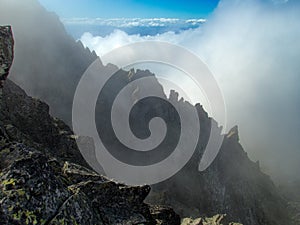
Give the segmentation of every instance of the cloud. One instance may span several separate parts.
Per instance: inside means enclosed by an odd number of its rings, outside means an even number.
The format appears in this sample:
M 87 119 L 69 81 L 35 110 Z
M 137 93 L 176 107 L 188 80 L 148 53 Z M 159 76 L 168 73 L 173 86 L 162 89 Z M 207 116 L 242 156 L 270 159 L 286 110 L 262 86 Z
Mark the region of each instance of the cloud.
M 139 34 L 142 36 L 154 36 L 157 34 L 162 34 L 171 31 L 177 33 L 186 30 L 190 29 L 194 29 L 202 26 L 207 20 L 200 18 L 189 19 L 169 18 L 115 18 L 111 19 L 95 18 L 64 18 L 66 19 L 61 19 L 65 26 L 67 30 L 71 35 L 77 39 L 81 37 L 83 33 L 88 32 L 94 35 L 103 37 L 108 36 L 116 30 L 121 30 L 125 32 L 130 35 L 134 35 Z
M 300 66 L 299 62 L 300 56 L 300 28 L 299 23 L 300 19 L 299 6 L 287 3 L 283 5 L 273 4 L 279 1 L 268 2 L 256 0 L 250 1 L 226 0 L 220 2 L 219 6 L 203 26 L 198 28 L 185 30 L 177 33 L 171 32 L 149 36 L 130 35 L 123 31 L 117 30 L 104 37 L 99 37 L 86 33 L 81 37 L 81 41 L 90 48 L 95 50 L 101 56 L 113 48 L 138 41 L 151 40 L 165 41 L 183 46 L 195 53 L 205 61 L 214 73 L 223 91 L 227 106 L 229 126 L 239 125 L 241 142 L 252 159 L 259 159 L 264 170 L 278 180 L 286 175 L 300 178 L 298 172 L 300 168 L 300 118 Z M 191 24 L 195 21 L 184 21 Z M 182 89 L 189 89 L 188 85 Z
M 299 89 L 300 73 L 300 66 L 298 62 L 300 55 L 300 44 L 297 40 L 300 34 L 300 28 L 298 22 L 300 18 L 299 8 L 286 4 L 281 7 L 260 1 L 241 1 L 233 5 L 228 1 L 223 1 L 203 30 L 203 36 L 199 44 L 194 50 L 202 55 L 215 73 L 220 82 L 226 99 L 230 124 L 237 123 L 240 127 L 242 143 L 253 158 L 262 159 L 264 168 L 275 177 L 280 177 L 287 174 L 298 176 L 295 171 L 299 171 L 300 149 L 300 143 L 299 139 L 300 127 L 298 116 L 300 109 L 300 93 Z
M 194 38 L 194 36 L 201 32 L 201 29 L 183 31 L 179 34 L 170 31 L 162 34 L 158 34 L 153 36 L 148 35 L 146 36 L 142 36 L 139 34 L 130 35 L 123 31 L 116 28 L 112 33 L 104 37 L 98 36 L 94 36 L 88 32 L 84 33 L 80 39 L 85 46 L 91 49 L 95 50 L 98 55 L 101 56 L 118 47 L 126 45 L 132 43 L 144 41 L 151 41 L 156 40 L 178 44 L 182 44 L 189 40 L 190 38 Z
M 65 25 L 91 25 L 106 26 L 110 26 L 118 28 L 127 27 L 159 27 L 174 26 L 178 26 L 185 27 L 190 25 L 197 26 L 201 25 L 202 24 L 207 20 L 203 19 L 187 19 L 187 20 L 175 18 L 115 18 L 111 19 L 97 18 L 63 18 L 62 21 Z

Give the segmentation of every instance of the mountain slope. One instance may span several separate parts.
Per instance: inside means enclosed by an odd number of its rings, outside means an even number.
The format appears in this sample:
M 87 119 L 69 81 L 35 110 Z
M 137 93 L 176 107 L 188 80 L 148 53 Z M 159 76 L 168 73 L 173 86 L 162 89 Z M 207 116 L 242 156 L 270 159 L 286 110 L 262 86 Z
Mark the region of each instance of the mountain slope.
M 12 82 L 8 80 L 0 90 L 0 181 L 0 224 L 7 224 L 132 224 L 180 224 L 180 218 L 170 208 L 145 204 L 144 200 L 150 190 L 150 186 L 128 186 L 114 182 L 105 177 L 97 174 L 88 168 L 79 151 L 75 141 L 76 137 L 62 121 L 52 118 L 49 114 L 49 107 L 39 100 L 30 97 L 19 87 Z M 13 48 L 12 36 L 9 27 L 0 28 L 0 47 L 1 55 L 0 76 L 7 75 L 12 61 L 12 51 L 5 51 Z M 4 36 L 2 31 L 7 31 Z M 2 63 L 3 59 L 7 64 Z
M 132 187 L 114 182 L 81 165 L 86 165 L 80 154 L 75 142 L 76 137 L 63 122 L 50 116 L 48 106 L 39 100 L 30 97 L 19 87 L 8 79 L 0 90 L 0 182 L 0 224 L 7 224 L 144 224 L 174 225 L 180 224 L 180 218 L 169 207 L 148 205 L 143 202 L 150 190 L 149 186 L 145 185 Z M 13 51 L 5 51 L 8 49 L 13 50 L 11 29 L 7 27 L 0 27 L 0 35 L 4 30 L 6 34 L 0 36 L 1 55 L 6 64 L 1 63 L 0 75 L 7 75 L 12 59 Z M 220 224 L 225 216 L 219 215 L 212 218 L 197 219 L 197 224 L 215 225 Z M 184 220 L 183 224 L 192 224 L 192 220 Z
M 251 162 L 239 143 L 237 128 L 233 128 L 225 137 L 221 150 L 213 164 L 204 172 L 198 172 L 198 165 L 206 145 L 212 126 L 218 126 L 216 122 L 208 116 L 199 103 L 196 107 L 201 125 L 201 134 L 197 148 L 193 156 L 186 166 L 174 176 L 163 182 L 153 186 L 153 191 L 148 200 L 153 203 L 162 203 L 171 205 L 179 213 L 183 216 L 211 216 L 217 213 L 228 214 L 228 219 L 240 222 L 246 225 L 289 224 L 286 207 L 287 203 L 280 195 L 269 177 L 261 172 L 258 164 Z M 67 35 L 62 25 L 54 14 L 48 13 L 35 1 L 0 0 L 0 22 L 13 24 L 13 29 L 15 33 L 16 46 L 15 59 L 10 77 L 30 94 L 43 100 L 49 104 L 52 113 L 70 124 L 71 118 L 71 108 L 74 91 L 82 73 L 96 57 L 93 53 L 89 52 Z M 87 166 L 78 151 L 71 130 L 60 121 L 52 118 L 48 114 L 49 107 L 37 101 L 30 101 L 20 89 L 10 83 L 5 90 L 12 94 L 6 95 L 7 100 L 12 95 L 25 101 L 24 108 L 17 102 L 7 103 L 7 110 L 6 116 L 12 114 L 4 128 L 6 133 L 14 141 L 24 140 L 25 144 L 47 154 Z M 138 134 L 142 136 L 147 136 L 146 131 L 142 129 L 149 119 L 156 115 L 162 115 L 175 131 L 178 127 L 174 119 L 175 115 L 162 105 L 152 102 L 154 106 L 144 107 L 140 105 L 132 116 L 139 122 L 132 124 Z M 117 85 L 125 85 L 134 80 L 142 77 L 153 76 L 149 71 L 137 71 L 129 76 L 129 71 L 119 71 L 123 76 L 117 81 Z M 169 98 L 179 103 L 184 110 L 193 107 L 191 104 L 178 100 L 174 91 Z M 106 103 L 98 102 L 97 109 L 103 112 L 107 112 Z M 159 82 L 154 82 L 152 88 L 162 92 Z M 110 134 L 103 132 L 103 136 L 114 144 Z M 99 130 L 103 129 L 101 116 L 97 120 Z M 106 101 L 111 101 L 110 89 L 108 89 Z M 39 108 L 33 115 L 30 109 L 35 106 Z M 40 118 L 38 127 L 34 122 L 36 118 Z M 115 88 L 114 83 L 110 88 Z M 93 157 L 95 152 L 90 152 Z M 70 150 L 65 146 L 71 146 Z M 102 68 L 108 70 L 107 66 Z M 12 15 L 19 15 L 18 18 Z

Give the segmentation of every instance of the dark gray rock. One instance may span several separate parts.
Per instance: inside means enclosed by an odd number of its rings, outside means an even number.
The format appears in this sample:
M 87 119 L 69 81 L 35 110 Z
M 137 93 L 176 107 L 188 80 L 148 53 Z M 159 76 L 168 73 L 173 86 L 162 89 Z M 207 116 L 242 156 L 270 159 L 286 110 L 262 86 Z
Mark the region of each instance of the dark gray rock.
M 9 70 L 12 64 L 14 53 L 14 43 L 12 31 L 10 26 L 1 26 L 0 29 L 0 88 L 3 84 L 3 81 L 6 80 L 7 76 L 8 76 Z
M 78 150 L 75 138 L 76 138 L 68 126 L 64 124 L 61 120 L 54 118 L 49 115 L 49 106 L 39 100 L 30 97 L 19 87 L 9 80 L 8 79 L 2 90 L 2 100 L 0 104 L 2 105 L 1 118 L 2 123 L 9 141 L 17 141 L 36 148 L 48 155 L 56 157 L 67 161 L 71 161 L 80 164 L 84 166 L 88 166 Z
M 147 199 L 151 203 L 171 206 L 182 217 L 210 217 L 217 214 L 226 214 L 229 221 L 234 221 L 248 225 L 289 224 L 290 220 L 288 215 L 287 202 L 280 194 L 270 178 L 260 170 L 259 165 L 251 161 L 239 142 L 238 126 L 233 127 L 225 136 L 220 151 L 212 164 L 203 172 L 198 171 L 198 167 L 206 146 L 212 128 L 221 131 L 216 121 L 208 116 L 200 104 L 194 106 L 187 102 L 178 99 L 178 94 L 172 91 L 168 99 L 179 105 L 180 110 L 188 110 L 195 107 L 200 121 L 200 134 L 198 144 L 192 157 L 182 170 L 170 178 L 158 184 L 152 185 L 152 191 Z M 148 125 L 151 118 L 158 117 L 163 118 L 168 128 L 167 135 L 159 147 L 159 154 L 143 155 L 134 156 L 122 147 L 114 133 L 110 123 L 111 104 L 121 89 L 133 80 L 145 77 L 154 77 L 149 71 L 133 70 L 129 72 L 119 70 L 101 91 L 105 97 L 98 100 L 96 111 L 96 120 L 98 131 L 107 148 L 115 151 L 116 158 L 124 159 L 129 158 L 136 163 L 147 163 L 151 160 L 164 159 L 168 154 L 169 149 L 173 150 L 172 146 L 177 141 L 180 122 L 176 116 L 176 112 L 164 101 L 158 101 L 154 98 L 149 100 L 145 103 L 141 101 L 135 105 L 130 114 L 130 124 L 133 132 L 143 138 L 148 137 Z M 160 84 L 154 79 L 153 84 L 142 88 L 152 88 L 164 95 Z M 135 93 L 136 87 L 132 87 L 132 93 Z
M 151 206 L 150 209 L 151 213 L 156 221 L 158 225 L 175 225 L 180 223 L 180 218 L 170 207 L 162 206 Z
M 112 181 L 105 177 L 98 174 L 86 167 L 74 140 L 73 134 L 70 130 L 62 121 L 52 118 L 48 113 L 48 106 L 40 101 L 29 97 L 11 81 L 7 81 L 4 86 L 2 100 L 3 110 L 0 118 L 4 128 L 0 134 L 0 224 L 107 224 L 158 224 L 157 219 L 163 224 L 180 224 L 179 216 L 171 209 L 156 208 L 155 213 L 151 207 L 143 201 L 150 192 L 150 187 L 146 185 L 142 186 L 129 186 Z
M 200 172 L 197 170 L 204 147 L 200 145 L 191 159 L 184 168 L 171 178 L 154 186 L 150 195 L 147 199 L 150 203 L 163 204 L 172 207 L 182 218 L 187 217 L 191 217 L 196 218 L 200 216 L 209 217 L 221 213 L 227 215 L 226 219 L 230 221 L 235 221 L 246 225 L 250 225 L 254 224 L 258 225 L 291 224 L 287 207 L 287 202 L 281 195 L 267 174 L 262 173 L 258 165 L 250 160 L 245 152 L 239 142 L 237 127 L 234 127 L 225 137 L 220 151 L 215 160 L 206 171 Z M 209 133 L 206 127 L 202 134 Z M 204 117 L 203 120 L 210 121 L 208 117 Z

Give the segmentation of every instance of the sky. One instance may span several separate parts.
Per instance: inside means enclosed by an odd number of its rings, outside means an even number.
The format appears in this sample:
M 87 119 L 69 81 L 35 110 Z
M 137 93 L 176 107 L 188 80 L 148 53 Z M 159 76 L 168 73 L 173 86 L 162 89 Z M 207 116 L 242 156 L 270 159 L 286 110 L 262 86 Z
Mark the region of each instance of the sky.
M 56 12 L 61 18 L 74 18 L 72 17 L 82 18 L 86 17 L 93 18 L 146 18 L 159 17 L 194 18 L 207 17 L 214 9 L 220 0 L 179 0 L 175 1 L 171 0 L 116 0 L 113 1 L 109 0 L 63 0 L 39 0 L 48 10 Z

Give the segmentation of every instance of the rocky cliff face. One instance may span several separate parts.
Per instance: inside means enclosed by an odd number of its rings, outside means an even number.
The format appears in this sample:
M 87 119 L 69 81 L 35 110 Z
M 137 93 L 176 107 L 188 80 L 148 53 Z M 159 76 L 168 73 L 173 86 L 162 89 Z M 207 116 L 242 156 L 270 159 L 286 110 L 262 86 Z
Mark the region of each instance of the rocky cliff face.
M 4 27 L 0 27 L 0 87 L 2 87 L 2 85 L 3 81 L 7 78 L 13 59 L 13 47 L 12 49 L 13 43 L 14 41 L 12 35 L 11 28 L 10 26 L 6 26 Z
M 196 217 L 198 215 L 213 215 L 217 212 L 227 214 L 227 218 L 233 219 L 238 222 L 245 224 L 292 224 L 288 217 L 287 204 L 286 200 L 281 197 L 276 188 L 268 176 L 261 172 L 258 164 L 249 160 L 246 152 L 244 152 L 238 141 L 238 136 L 237 129 L 233 128 L 225 137 L 221 150 L 212 165 L 205 171 L 201 172 L 197 171 L 197 163 L 199 163 L 199 156 L 202 149 L 198 149 L 199 155 L 195 154 L 189 163 L 178 174 L 166 181 L 154 186 L 153 191 L 149 199 L 150 202 L 157 202 L 172 206 L 178 213 L 184 216 L 188 215 Z
M 175 224 L 180 224 L 180 217 L 167 207 L 157 206 L 151 206 L 143 202 L 150 191 L 150 186 L 128 186 L 114 182 L 90 170 L 81 156 L 75 142 L 75 136 L 63 122 L 50 116 L 48 106 L 39 100 L 31 98 L 20 88 L 8 79 L 0 91 L 1 105 L 0 119 L 0 224 L 7 224 Z M 13 49 L 12 42 L 7 42 L 6 38 L 12 38 L 11 32 L 7 32 L 7 35 L 0 38 L 0 50 Z M 6 51 L 2 55 L 6 65 L 10 65 L 12 60 L 11 52 Z M 9 66 L 5 69 L 5 73 L 9 70 Z
M 164 99 L 178 104 L 181 110 L 190 110 L 193 106 L 197 110 L 200 123 L 200 132 L 199 141 L 195 153 L 182 170 L 167 180 L 152 186 L 152 191 L 147 201 L 153 204 L 157 203 L 170 206 L 183 217 L 212 216 L 219 213 L 226 214 L 225 222 L 236 221 L 247 225 L 290 224 L 287 208 L 287 202 L 281 195 L 269 177 L 260 170 L 259 163 L 252 162 L 248 157 L 239 142 L 238 127 L 234 127 L 225 135 L 221 149 L 213 163 L 205 171 L 199 172 L 198 167 L 209 137 L 212 126 L 221 132 L 216 121 L 209 117 L 200 104 L 194 106 L 178 98 L 178 94 L 172 91 L 169 97 Z M 131 120 L 131 129 L 142 137 L 149 137 L 147 126 L 150 119 L 157 116 L 163 118 L 168 127 L 169 141 L 167 135 L 161 145 L 160 154 L 152 156 L 135 156 L 130 154 L 130 159 L 139 162 L 147 162 L 158 159 L 163 155 L 168 155 L 168 151 L 178 140 L 177 130 L 181 127 L 175 112 L 166 102 L 153 99 L 135 106 L 130 115 L 135 120 Z M 124 159 L 126 155 L 113 132 L 110 132 L 110 120 L 107 116 L 111 111 L 110 106 L 119 90 L 134 80 L 146 77 L 154 77 L 149 71 L 133 70 L 129 72 L 119 70 L 114 77 L 102 90 L 102 94 L 107 97 L 99 100 L 96 109 L 97 128 L 108 149 L 114 149 L 117 158 Z M 155 88 L 156 92 L 163 96 L 163 90 L 159 83 L 154 81 L 152 85 L 145 87 L 139 86 L 138 90 L 142 92 L 146 88 Z M 133 86 L 131 92 L 133 98 L 137 93 L 137 88 Z

